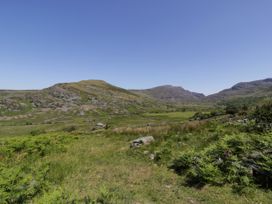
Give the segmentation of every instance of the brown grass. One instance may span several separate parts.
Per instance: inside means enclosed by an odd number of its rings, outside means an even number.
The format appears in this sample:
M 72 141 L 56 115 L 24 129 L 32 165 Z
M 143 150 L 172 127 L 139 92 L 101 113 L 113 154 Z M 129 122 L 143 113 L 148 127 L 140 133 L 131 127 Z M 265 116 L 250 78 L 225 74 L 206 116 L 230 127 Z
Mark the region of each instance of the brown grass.
M 119 134 L 153 134 L 167 134 L 171 128 L 171 126 L 169 125 L 162 125 L 158 126 L 151 126 L 133 127 L 122 127 L 113 129 L 113 132 Z
M 168 134 L 172 131 L 187 132 L 200 129 L 202 126 L 207 124 L 209 122 L 205 121 L 190 121 L 185 123 L 179 124 L 163 124 L 151 126 L 137 126 L 121 127 L 115 128 L 112 130 L 114 133 L 121 134 L 133 134 L 131 135 L 138 134 L 154 134 L 154 135 L 158 134 L 163 135 Z

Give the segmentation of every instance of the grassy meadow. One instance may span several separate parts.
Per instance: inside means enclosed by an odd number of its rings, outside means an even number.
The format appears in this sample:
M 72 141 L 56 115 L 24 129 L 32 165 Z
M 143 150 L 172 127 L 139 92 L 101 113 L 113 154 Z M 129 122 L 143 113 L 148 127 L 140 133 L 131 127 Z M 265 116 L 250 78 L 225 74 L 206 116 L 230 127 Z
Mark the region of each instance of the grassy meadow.
M 213 120 L 193 121 L 189 120 L 196 112 L 151 113 L 132 115 L 97 115 L 91 114 L 81 115 L 50 113 L 50 121 L 47 114 L 39 114 L 26 118 L 9 120 L 0 122 L 0 166 L 1 170 L 0 183 L 0 203 L 113 203 L 190 203 L 194 204 L 203 203 L 271 203 L 272 197 L 271 191 L 253 187 L 242 193 L 237 193 L 231 184 L 217 185 L 208 182 L 201 187 L 188 185 L 185 175 L 179 175 L 171 166 L 175 160 L 185 153 L 193 151 L 201 153 L 207 146 L 216 144 L 224 135 L 238 134 L 242 131 L 235 126 L 218 122 L 224 120 L 224 116 L 220 116 Z M 134 149 L 129 147 L 130 141 L 144 135 L 153 135 L 156 141 L 150 145 Z M 107 123 L 109 127 L 105 129 L 94 129 L 96 122 Z

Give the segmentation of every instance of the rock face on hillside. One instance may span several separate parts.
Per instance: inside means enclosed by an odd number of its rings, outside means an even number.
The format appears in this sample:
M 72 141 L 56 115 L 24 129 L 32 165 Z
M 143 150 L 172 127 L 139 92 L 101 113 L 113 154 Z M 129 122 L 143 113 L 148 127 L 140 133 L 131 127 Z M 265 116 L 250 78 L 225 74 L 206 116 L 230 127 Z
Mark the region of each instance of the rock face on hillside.
M 267 97 L 267 96 L 271 97 L 272 95 L 272 78 L 267 78 L 269 79 L 260 80 L 249 82 L 245 82 L 239 83 L 235 85 L 229 89 L 226 89 L 216 94 L 211 95 L 206 98 L 206 100 L 213 101 L 227 100 L 239 98 L 254 97 Z
M 144 94 L 155 99 L 163 101 L 176 103 L 193 102 L 199 101 L 205 98 L 205 95 L 200 93 L 191 92 L 182 88 L 183 87 L 179 87 L 168 85 L 164 85 L 166 86 L 161 86 L 149 89 L 141 90 L 131 90 L 135 93 L 139 93 Z

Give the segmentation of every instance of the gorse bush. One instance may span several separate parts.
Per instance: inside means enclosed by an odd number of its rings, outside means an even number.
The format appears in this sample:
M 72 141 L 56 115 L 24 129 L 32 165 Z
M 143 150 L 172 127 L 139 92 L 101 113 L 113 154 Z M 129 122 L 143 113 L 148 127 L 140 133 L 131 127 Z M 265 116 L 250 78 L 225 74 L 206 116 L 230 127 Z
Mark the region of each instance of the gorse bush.
M 255 185 L 264 188 L 272 188 L 272 134 L 262 135 L 247 135 L 241 134 L 239 135 L 227 136 L 223 139 L 199 152 L 193 152 L 195 151 L 188 152 L 176 159 L 170 167 L 175 170 L 178 174 L 187 176 L 187 184 L 194 185 L 204 185 L 206 184 L 221 185 L 228 183 L 241 187 L 241 188 Z

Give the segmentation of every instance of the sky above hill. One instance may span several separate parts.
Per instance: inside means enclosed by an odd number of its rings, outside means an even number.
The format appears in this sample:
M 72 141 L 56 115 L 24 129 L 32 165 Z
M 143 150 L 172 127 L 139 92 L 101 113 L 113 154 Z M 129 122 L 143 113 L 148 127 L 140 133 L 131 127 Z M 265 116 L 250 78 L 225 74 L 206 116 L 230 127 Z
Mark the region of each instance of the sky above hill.
M 55 83 L 75 81 L 86 79 L 103 79 L 115 85 L 127 88 L 148 88 L 164 84 L 178 85 L 193 91 L 209 94 L 231 86 L 238 82 L 272 77 L 272 0 L 227 0 L 223 1 L 213 0 L 87 0 L 48 0 L 44 1 L 30 0 L 0 1 L 0 89 L 34 89 L 47 87 Z

